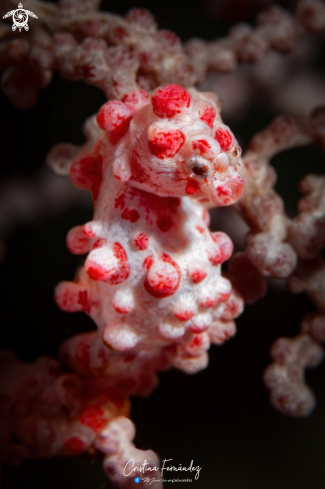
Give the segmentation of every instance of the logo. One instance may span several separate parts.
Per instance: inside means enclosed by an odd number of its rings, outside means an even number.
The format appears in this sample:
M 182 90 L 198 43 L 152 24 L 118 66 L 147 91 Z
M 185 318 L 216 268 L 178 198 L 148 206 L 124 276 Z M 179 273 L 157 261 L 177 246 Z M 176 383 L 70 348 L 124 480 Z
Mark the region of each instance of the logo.
M 38 19 L 38 17 L 32 12 L 28 10 L 23 9 L 23 5 L 19 2 L 18 8 L 7 13 L 3 16 L 3 19 L 7 18 L 11 16 L 12 16 L 13 20 L 12 30 L 14 31 L 18 28 L 20 33 L 22 28 L 23 28 L 27 31 L 29 30 L 28 21 L 28 16 Z

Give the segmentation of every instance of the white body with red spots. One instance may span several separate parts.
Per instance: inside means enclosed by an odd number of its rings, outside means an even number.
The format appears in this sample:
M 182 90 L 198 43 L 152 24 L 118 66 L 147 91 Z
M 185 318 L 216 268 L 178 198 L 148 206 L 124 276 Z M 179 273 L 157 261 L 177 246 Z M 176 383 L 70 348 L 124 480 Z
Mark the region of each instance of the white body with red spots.
M 99 331 L 80 335 L 67 341 L 60 350 L 72 367 L 87 376 L 95 374 L 97 381 L 122 386 L 129 393 L 147 393 L 156 383 L 155 371 L 174 365 L 191 374 L 207 365 L 207 350 L 211 341 L 219 344 L 235 333 L 233 318 L 241 312 L 242 302 L 231 290 L 231 283 L 221 276 L 221 263 L 229 258 L 232 252 L 232 243 L 224 233 L 209 233 L 209 215 L 202 203 L 210 200 L 216 205 L 232 205 L 244 192 L 244 182 L 237 172 L 240 152 L 233 135 L 220 119 L 217 97 L 209 93 L 189 92 L 176 85 L 166 85 L 157 89 L 151 97 L 144 91 L 131 92 L 121 101 L 111 101 L 104 105 L 98 115 L 98 122 L 104 132 L 91 153 L 77 158 L 71 168 L 71 179 L 77 186 L 92 190 L 95 203 L 94 221 L 72 229 L 67 238 L 68 247 L 74 253 L 89 253 L 83 269 L 79 271 L 75 283 L 63 282 L 56 289 L 56 302 L 65 311 L 83 310 L 92 317 Z

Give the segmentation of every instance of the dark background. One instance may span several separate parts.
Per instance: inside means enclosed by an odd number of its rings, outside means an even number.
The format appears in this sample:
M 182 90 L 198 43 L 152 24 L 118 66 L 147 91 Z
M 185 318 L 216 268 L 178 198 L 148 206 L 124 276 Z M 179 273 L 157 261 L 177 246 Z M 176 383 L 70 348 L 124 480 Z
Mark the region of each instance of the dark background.
M 132 417 L 137 427 L 136 444 L 140 449 L 154 449 L 162 458 L 173 459 L 174 465 L 188 466 L 192 460 L 202 468 L 199 479 L 191 483 L 198 489 L 317 489 L 325 486 L 325 424 L 324 365 L 307 373 L 307 382 L 318 398 L 315 412 L 308 419 L 290 419 L 272 410 L 261 378 L 263 370 L 270 363 L 269 350 L 273 341 L 280 336 L 296 336 L 301 315 L 314 308 L 306 296 L 289 294 L 273 280 L 267 296 L 254 305 L 246 306 L 245 311 L 236 322 L 238 329 L 236 337 L 221 347 L 211 346 L 209 367 L 195 376 L 188 376 L 175 370 L 160 375 L 160 386 L 149 398 L 132 398 Z M 90 205 L 71 207 L 47 219 L 39 219 L 28 225 L 19 225 L 6 237 L 8 252 L 0 271 L 1 348 L 12 349 L 22 360 L 32 361 L 41 354 L 55 355 L 60 342 L 71 335 L 94 328 L 91 319 L 83 313 L 68 314 L 59 310 L 53 302 L 53 289 L 60 280 L 72 280 L 81 259 L 68 253 L 65 247 L 65 234 L 72 227 L 90 220 L 92 212 Z M 1 175 L 3 179 L 32 178 L 44 164 L 44 157 L 54 143 L 65 141 L 81 144 L 83 140 L 81 127 L 86 117 L 96 112 L 105 99 L 101 92 L 82 83 L 72 83 L 55 76 L 50 87 L 41 92 L 36 106 L 28 112 L 19 112 L 0 94 Z M 233 22 L 254 20 L 258 0 L 232 2 L 232 8 L 227 7 L 227 2 L 191 0 L 179 3 L 169 0 L 157 2 L 145 1 L 135 4 L 127 0 L 113 2 L 104 0 L 101 8 L 123 15 L 133 6 L 149 8 L 155 16 L 160 28 L 168 28 L 185 40 L 191 37 L 213 39 L 225 34 Z M 100 458 L 94 460 L 85 455 L 77 458 L 27 462 L 18 468 L 5 468 L 1 489 L 106 489 L 111 486 L 102 470 Z M 289 211 L 294 208 L 299 196 L 295 186 L 305 173 L 323 173 L 324 151 L 318 147 L 287 151 L 272 161 L 279 175 L 277 190 L 285 199 Z M 253 133 L 264 127 L 274 116 L 272 110 L 265 108 L 257 95 L 256 100 L 243 119 L 228 122 L 244 148 Z M 165 477 L 188 478 L 188 473 L 165 473 Z M 321 54 L 316 60 L 316 69 L 325 71 Z M 296 2 L 280 2 L 290 8 Z M 218 229 L 218 219 L 214 218 L 214 227 Z M 180 482 L 170 487 L 184 486 Z

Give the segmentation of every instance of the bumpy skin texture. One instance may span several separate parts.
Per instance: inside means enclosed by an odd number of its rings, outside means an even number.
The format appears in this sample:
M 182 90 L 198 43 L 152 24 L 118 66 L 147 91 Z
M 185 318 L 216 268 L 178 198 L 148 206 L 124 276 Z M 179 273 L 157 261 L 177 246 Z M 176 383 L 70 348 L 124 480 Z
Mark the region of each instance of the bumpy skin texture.
M 233 248 L 230 240 L 223 232 L 210 233 L 208 214 L 201 202 L 211 200 L 216 205 L 230 205 L 243 195 L 245 183 L 236 170 L 240 160 L 240 150 L 232 133 L 221 121 L 217 97 L 212 94 L 188 91 L 172 83 L 158 88 L 151 96 L 143 91 L 130 92 L 122 101 L 110 101 L 102 107 L 96 120 L 105 132 L 90 153 L 83 153 L 73 161 L 70 172 L 72 180 L 78 187 L 91 189 L 95 203 L 94 221 L 69 231 L 66 243 L 71 252 L 79 254 L 89 252 L 84 267 L 78 272 L 75 282 L 62 282 L 56 289 L 56 303 L 67 312 L 84 311 L 94 319 L 99 331 L 73 337 L 62 345 L 61 354 L 67 363 L 83 375 L 100 376 L 109 384 L 119 385 L 129 394 L 147 394 L 157 384 L 156 371 L 175 366 L 188 373 L 193 373 L 207 366 L 207 351 L 211 342 L 221 343 L 235 333 L 233 320 L 242 310 L 242 301 L 238 294 L 231 293 L 231 283 L 221 275 L 221 263 L 229 258 Z

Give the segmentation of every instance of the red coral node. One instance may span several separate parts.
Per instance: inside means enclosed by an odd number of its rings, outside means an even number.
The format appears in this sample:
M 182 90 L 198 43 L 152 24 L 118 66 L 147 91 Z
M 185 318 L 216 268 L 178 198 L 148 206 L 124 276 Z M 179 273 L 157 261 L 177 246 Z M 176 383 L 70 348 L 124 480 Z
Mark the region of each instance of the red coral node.
M 167 254 L 163 253 L 160 260 L 155 261 L 150 267 L 145 281 L 144 286 L 148 293 L 154 297 L 159 298 L 166 297 L 175 293 L 179 285 L 181 274 L 180 268 L 175 261 L 170 258 Z
M 191 97 L 189 93 L 183 88 L 175 84 L 168 84 L 157 88 L 152 97 L 152 104 L 155 114 L 162 118 L 165 117 L 170 118 L 177 114 L 181 112 L 183 108 L 189 107 L 191 102 Z
M 180 130 L 172 129 L 164 132 L 162 131 L 155 131 L 148 143 L 150 152 L 155 156 L 160 159 L 172 157 L 176 154 L 183 145 L 185 141 L 185 136 Z
M 128 130 L 132 115 L 130 111 L 123 102 L 113 100 L 106 103 L 100 110 L 97 116 L 97 121 L 100 127 L 109 133 L 109 137 L 112 144 L 116 144 L 119 140 Z
M 102 155 L 95 156 L 93 155 L 89 155 L 77 160 L 73 162 L 70 171 L 70 176 L 73 183 L 76 187 L 84 189 L 88 189 L 92 192 L 94 200 L 97 200 L 98 194 L 102 179 Z

